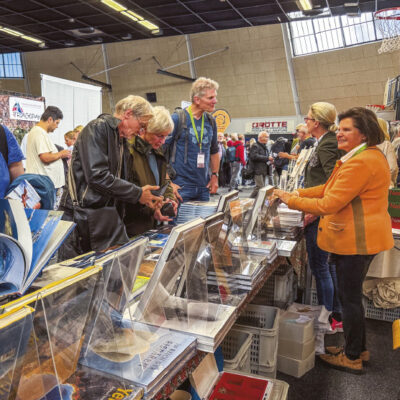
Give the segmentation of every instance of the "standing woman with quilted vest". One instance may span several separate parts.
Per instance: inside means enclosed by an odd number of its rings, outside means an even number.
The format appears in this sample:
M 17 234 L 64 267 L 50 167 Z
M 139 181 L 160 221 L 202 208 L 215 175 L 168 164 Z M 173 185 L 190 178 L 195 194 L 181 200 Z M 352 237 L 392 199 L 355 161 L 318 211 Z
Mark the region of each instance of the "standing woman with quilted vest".
M 318 247 L 330 253 L 336 264 L 339 296 L 341 302 L 345 343 L 343 348 L 334 346 L 325 348 L 328 354 L 320 355 L 322 361 L 334 368 L 358 374 L 363 372 L 363 362 L 369 360 L 370 354 L 366 347 L 365 321 L 362 300 L 362 284 L 372 260 L 377 253 L 393 248 L 394 243 L 391 228 L 391 222 L 388 212 L 388 190 L 390 183 L 390 171 L 384 155 L 376 146 L 384 141 L 384 134 L 378 123 L 376 115 L 371 111 L 361 107 L 355 107 L 339 115 L 339 129 L 337 133 L 338 148 L 347 152 L 337 163 L 326 184 L 299 190 L 293 193 L 275 190 L 274 194 L 291 208 L 308 212 L 321 217 L 318 228 Z

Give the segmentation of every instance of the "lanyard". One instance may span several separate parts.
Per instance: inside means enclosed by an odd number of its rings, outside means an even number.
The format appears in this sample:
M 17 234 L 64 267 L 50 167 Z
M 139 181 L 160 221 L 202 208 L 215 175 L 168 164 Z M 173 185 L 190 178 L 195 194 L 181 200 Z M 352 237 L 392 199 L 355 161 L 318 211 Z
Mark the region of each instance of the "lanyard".
M 202 143 L 204 131 L 204 113 L 202 114 L 201 129 L 200 135 L 200 139 L 199 141 L 198 133 L 196 127 L 191 109 L 191 106 L 188 107 L 188 112 L 190 116 L 193 129 L 198 143 L 199 143 L 200 151 L 201 153 L 202 147 Z

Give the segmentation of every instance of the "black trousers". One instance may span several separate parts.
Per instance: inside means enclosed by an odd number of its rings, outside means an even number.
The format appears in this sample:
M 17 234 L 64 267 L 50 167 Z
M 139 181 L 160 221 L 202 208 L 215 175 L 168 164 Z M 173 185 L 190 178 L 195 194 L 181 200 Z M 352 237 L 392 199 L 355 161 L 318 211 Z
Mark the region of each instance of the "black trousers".
M 348 358 L 353 360 L 359 358 L 362 351 L 366 350 L 366 341 L 364 309 L 362 302 L 362 285 L 368 270 L 370 264 L 375 255 L 345 255 L 331 254 L 332 259 L 336 264 L 338 291 L 339 298 L 342 306 L 342 317 L 345 342 L 345 353 Z

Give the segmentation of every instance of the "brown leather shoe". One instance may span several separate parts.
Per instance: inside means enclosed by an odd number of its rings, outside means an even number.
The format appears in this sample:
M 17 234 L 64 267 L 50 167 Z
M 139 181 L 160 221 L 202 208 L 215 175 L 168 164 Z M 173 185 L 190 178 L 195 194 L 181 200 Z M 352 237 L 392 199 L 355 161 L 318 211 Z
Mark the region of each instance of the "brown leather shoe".
M 344 353 L 340 353 L 335 355 L 324 354 L 320 355 L 320 359 L 326 364 L 333 368 L 344 371 L 356 374 L 361 374 L 364 372 L 361 358 L 354 360 L 349 359 Z
M 343 346 L 329 346 L 325 347 L 326 354 L 327 353 L 331 355 L 336 355 L 344 351 L 344 350 Z M 370 360 L 370 353 L 368 350 L 364 350 L 366 351 L 361 352 L 360 357 L 363 362 L 369 362 Z

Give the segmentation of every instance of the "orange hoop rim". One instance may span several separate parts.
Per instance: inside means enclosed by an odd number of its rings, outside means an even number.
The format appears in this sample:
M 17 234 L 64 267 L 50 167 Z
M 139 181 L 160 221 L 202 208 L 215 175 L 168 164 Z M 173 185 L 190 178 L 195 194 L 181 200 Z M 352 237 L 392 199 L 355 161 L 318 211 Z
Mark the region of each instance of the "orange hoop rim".
M 376 11 L 374 14 L 374 18 L 376 19 L 385 20 L 400 20 L 400 7 L 391 7 L 393 8 L 388 8 Z M 399 12 L 399 14 L 398 16 L 394 15 L 384 16 L 380 14 L 386 12 L 391 11 L 395 11 L 395 10 Z

